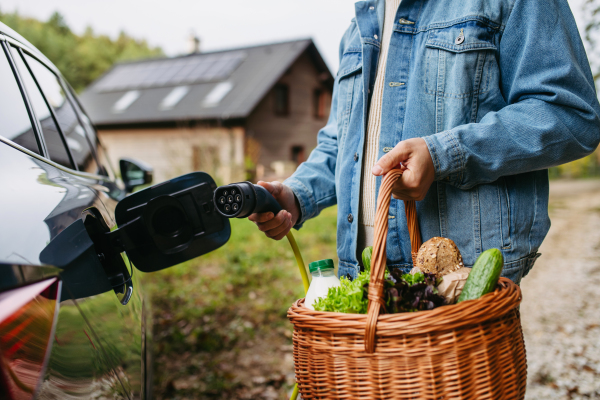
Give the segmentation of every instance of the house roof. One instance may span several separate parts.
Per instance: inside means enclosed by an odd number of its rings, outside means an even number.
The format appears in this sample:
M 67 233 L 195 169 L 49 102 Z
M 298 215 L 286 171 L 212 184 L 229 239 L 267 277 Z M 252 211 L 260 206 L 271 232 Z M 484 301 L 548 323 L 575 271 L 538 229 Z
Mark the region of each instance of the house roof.
M 117 64 L 94 82 L 79 96 L 94 123 L 101 126 L 120 125 L 189 120 L 205 120 L 243 118 L 249 115 L 259 102 L 304 51 L 308 51 L 327 85 L 333 86 L 333 77 L 311 39 L 292 41 L 181 56 Z

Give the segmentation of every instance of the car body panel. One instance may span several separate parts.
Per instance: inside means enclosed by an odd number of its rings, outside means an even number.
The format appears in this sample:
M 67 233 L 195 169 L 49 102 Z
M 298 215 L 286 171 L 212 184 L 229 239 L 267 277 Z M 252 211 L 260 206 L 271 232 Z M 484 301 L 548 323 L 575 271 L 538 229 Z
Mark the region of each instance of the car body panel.
M 56 276 L 32 284 L 16 288 L 0 293 L 0 364 L 2 368 L 0 372 L 0 394 L 3 399 L 27 399 L 37 392 L 42 380 L 54 335 L 57 320 L 61 282 Z
M 90 297 L 73 300 L 69 294 L 69 279 L 64 280 L 63 300 L 60 308 L 56 336 L 51 353 L 46 376 L 40 394 L 41 398 L 55 395 L 58 390 L 64 390 L 75 398 L 89 398 L 92 393 L 120 393 L 123 398 L 139 398 L 141 390 L 141 307 L 141 295 L 138 291 L 133 297 L 129 307 L 122 306 L 112 290 Z M 69 226 L 80 219 L 83 210 L 90 207 L 106 210 L 93 187 L 99 183 L 69 174 L 0 142 L 0 186 L 4 194 L 0 211 L 0 226 L 11 228 L 0 230 L 0 262 L 7 264 L 1 273 L 6 287 L 22 285 L 52 274 L 69 272 L 69 268 L 78 268 L 82 265 L 57 266 L 65 269 L 45 267 L 44 252 L 49 243 Z M 101 278 L 104 271 L 98 271 Z
M 5 144 L 0 142 L 0 187 L 3 194 L 0 210 L 0 226 L 11 228 L 0 230 L 0 262 L 8 263 L 38 265 L 45 264 L 40 259 L 40 255 L 49 242 L 68 226 L 81 217 L 81 212 L 88 207 L 104 208 L 92 184 L 97 182 L 68 174 L 43 161 L 16 150 Z

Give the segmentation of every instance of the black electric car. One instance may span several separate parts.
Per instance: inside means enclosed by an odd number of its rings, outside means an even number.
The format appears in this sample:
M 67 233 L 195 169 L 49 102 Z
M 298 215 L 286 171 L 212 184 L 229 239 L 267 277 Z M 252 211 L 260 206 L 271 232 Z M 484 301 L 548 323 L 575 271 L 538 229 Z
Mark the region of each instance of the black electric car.
M 153 173 L 150 167 L 130 159 L 119 160 L 119 179 L 112 170 L 92 125 L 72 90 L 52 63 L 34 47 L 6 25 L 0 25 L 0 399 L 36 399 L 150 398 L 151 372 L 149 304 L 134 268 L 147 272 L 159 270 L 214 250 L 227 242 L 230 232 L 229 221 L 217 212 L 213 204 L 214 181 L 207 174 L 196 172 L 129 194 L 137 187 L 151 183 Z

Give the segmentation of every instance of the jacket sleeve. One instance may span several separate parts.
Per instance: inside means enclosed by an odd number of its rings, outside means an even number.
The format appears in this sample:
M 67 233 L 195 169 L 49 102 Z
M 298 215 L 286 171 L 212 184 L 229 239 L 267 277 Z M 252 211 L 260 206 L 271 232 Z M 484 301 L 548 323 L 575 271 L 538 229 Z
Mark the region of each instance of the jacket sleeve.
M 338 151 L 337 103 L 338 79 L 335 79 L 330 112 L 326 126 L 319 131 L 317 137 L 317 146 L 311 153 L 307 161 L 302 163 L 290 178 L 286 179 L 283 183 L 292 189 L 298 201 L 301 211 L 301 216 L 294 228 L 299 229 L 306 220 L 316 217 L 322 210 L 337 203 L 335 174 Z M 346 39 L 351 33 L 354 26 L 354 22 L 346 32 L 340 43 L 339 56 L 341 61 L 344 50 Z
M 336 79 L 333 92 L 331 109 L 327 124 L 318 132 L 317 141 L 317 146 L 311 153 L 307 161 L 302 163 L 290 178 L 286 179 L 283 183 L 292 189 L 298 201 L 301 211 L 301 216 L 294 228 L 299 229 L 305 221 L 316 216 L 325 208 L 336 204 L 335 173 L 338 149 L 337 132 L 337 108 L 336 104 L 337 84 Z
M 477 123 L 466 124 L 424 138 L 427 144 L 435 166 L 437 180 L 443 180 L 461 189 L 468 189 L 479 184 L 492 182 L 503 176 L 543 169 L 565 163 L 589 155 L 596 147 L 600 139 L 600 109 L 590 68 L 575 22 L 566 0 L 516 0 L 500 41 L 498 54 L 501 79 L 501 90 L 507 105 L 498 111 L 488 113 Z

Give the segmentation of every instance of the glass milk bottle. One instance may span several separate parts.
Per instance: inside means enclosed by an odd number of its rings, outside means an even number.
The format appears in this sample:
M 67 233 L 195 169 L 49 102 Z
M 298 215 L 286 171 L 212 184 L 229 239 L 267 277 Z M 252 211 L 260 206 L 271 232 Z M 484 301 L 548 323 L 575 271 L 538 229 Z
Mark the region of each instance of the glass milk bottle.
M 317 298 L 324 297 L 326 296 L 330 287 L 336 287 L 340 285 L 340 281 L 335 274 L 334 269 L 334 264 L 332 259 L 326 259 L 309 263 L 309 270 L 312 276 L 312 280 L 305 298 L 305 306 L 310 309 L 314 310 L 313 304 Z

